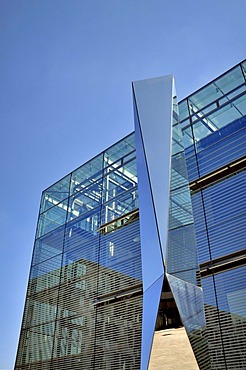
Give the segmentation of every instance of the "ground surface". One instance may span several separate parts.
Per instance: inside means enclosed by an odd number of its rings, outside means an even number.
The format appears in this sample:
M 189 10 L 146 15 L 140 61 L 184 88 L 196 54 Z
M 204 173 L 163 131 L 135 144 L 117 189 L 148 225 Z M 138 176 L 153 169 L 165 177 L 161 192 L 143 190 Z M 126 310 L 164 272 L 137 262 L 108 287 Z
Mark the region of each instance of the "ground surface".
M 150 361 L 149 370 L 199 370 L 199 369 L 194 356 L 186 333 L 184 328 L 179 328 L 177 329 L 168 329 L 155 332 L 154 339 Z

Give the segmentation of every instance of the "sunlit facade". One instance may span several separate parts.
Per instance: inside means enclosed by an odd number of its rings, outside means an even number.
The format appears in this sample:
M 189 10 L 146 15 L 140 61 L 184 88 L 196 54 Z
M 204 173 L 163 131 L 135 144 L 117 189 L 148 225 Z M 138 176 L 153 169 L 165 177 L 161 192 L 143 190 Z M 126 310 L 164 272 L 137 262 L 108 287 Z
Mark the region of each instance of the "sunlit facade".
M 246 116 L 246 62 L 243 62 L 177 104 L 173 76 L 133 82 L 134 132 L 127 136 L 44 191 L 42 195 L 28 287 L 15 369 L 23 370 L 84 369 L 147 370 L 150 359 L 154 330 L 184 325 L 198 365 L 200 369 L 246 369 L 246 291 L 245 226 L 246 204 L 245 190 Z M 168 349 L 163 348 L 163 353 L 168 353 Z

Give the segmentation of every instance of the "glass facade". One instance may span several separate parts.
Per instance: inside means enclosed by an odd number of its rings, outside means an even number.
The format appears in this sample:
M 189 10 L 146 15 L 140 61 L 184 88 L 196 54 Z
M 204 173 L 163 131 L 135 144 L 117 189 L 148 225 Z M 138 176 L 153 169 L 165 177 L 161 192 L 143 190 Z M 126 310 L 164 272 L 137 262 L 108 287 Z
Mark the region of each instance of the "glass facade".
M 142 310 L 142 278 L 138 204 L 138 188 L 134 134 L 133 133 L 70 174 L 43 192 L 41 203 L 26 302 L 16 365 L 16 369 L 126 369 L 140 367 L 140 357 Z
M 245 232 L 246 198 L 245 194 L 246 130 L 246 60 L 177 104 L 172 76 L 135 83 L 134 107 L 136 131 L 104 151 L 44 191 L 42 195 L 15 369 L 24 370 L 72 369 L 147 370 L 152 341 L 155 321 L 157 329 L 183 324 L 185 328 L 200 369 L 246 369 L 246 281 Z M 163 354 L 169 351 L 163 348 Z
M 244 61 L 184 100 L 179 104 L 181 123 L 185 145 L 185 153 L 191 191 L 196 237 L 198 260 L 200 266 L 201 284 L 203 293 L 206 324 L 206 335 L 211 363 L 211 369 L 246 369 L 246 308 L 245 304 L 246 280 L 245 259 L 246 221 L 245 166 L 246 144 L 246 93 L 245 74 L 246 62 Z

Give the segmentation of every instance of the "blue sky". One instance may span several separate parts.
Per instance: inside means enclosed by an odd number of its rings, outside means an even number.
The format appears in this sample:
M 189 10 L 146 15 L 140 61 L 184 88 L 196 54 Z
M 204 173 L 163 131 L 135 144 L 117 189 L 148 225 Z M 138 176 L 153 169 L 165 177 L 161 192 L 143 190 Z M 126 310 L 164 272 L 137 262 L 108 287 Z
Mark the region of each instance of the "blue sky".
M 170 1 L 162 0 L 0 0 L 0 122 L 1 126 L 0 239 L 0 283 L 1 295 L 0 318 L 0 370 L 13 369 L 19 336 L 41 191 L 69 172 L 133 130 L 131 81 L 167 74 L 175 74 L 176 87 L 179 100 L 239 62 L 246 57 L 245 28 L 246 0 L 205 0 Z

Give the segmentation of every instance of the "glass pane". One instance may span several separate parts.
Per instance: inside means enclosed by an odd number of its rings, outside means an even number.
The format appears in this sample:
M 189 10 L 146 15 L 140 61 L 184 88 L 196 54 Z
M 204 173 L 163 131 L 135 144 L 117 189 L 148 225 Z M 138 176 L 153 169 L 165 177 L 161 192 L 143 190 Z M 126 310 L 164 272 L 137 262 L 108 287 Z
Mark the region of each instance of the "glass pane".
M 194 144 L 193 140 L 192 129 L 191 131 L 190 121 L 188 120 L 184 122 L 186 123 L 183 127 L 185 128 L 182 128 L 183 142 L 184 148 L 187 148 Z
M 64 224 L 66 220 L 67 212 L 67 205 L 68 199 L 64 200 L 66 201 L 60 203 L 56 206 L 53 207 L 49 209 L 45 212 L 41 214 L 40 215 L 38 223 L 37 233 L 37 237 L 41 237 L 42 235 L 46 234 L 51 231 Z
M 207 119 L 212 122 L 213 125 L 218 128 L 222 128 L 223 127 L 234 120 L 243 116 L 243 115 L 235 106 L 236 103 L 237 105 L 237 101 L 234 103 L 230 103 L 223 107 L 219 109 L 215 112 L 208 116 Z
M 134 151 L 135 151 L 135 133 L 132 133 L 124 139 L 114 145 L 106 150 L 104 154 L 104 167 L 106 167 L 117 161 L 128 154 Z
M 42 195 L 40 212 L 43 212 L 48 209 L 56 205 L 69 196 L 70 178 L 70 173 L 69 175 L 65 177 L 44 191 Z
M 62 252 L 63 248 L 63 243 L 64 233 L 65 227 L 63 226 L 54 231 L 49 233 L 35 241 L 34 252 L 33 256 L 32 265 L 34 265 L 53 257 Z
M 30 277 L 30 283 L 29 290 L 28 294 L 31 294 L 47 290 L 54 287 L 58 285 L 60 281 L 60 272 L 62 257 L 62 253 L 41 263 L 32 267 Z
M 125 215 L 126 214 L 138 208 L 138 195 L 137 188 L 132 189 L 134 190 L 130 190 L 125 192 L 114 198 L 106 203 L 103 204 L 102 208 L 101 221 L 101 225 L 105 224 Z
M 134 159 L 122 166 L 115 169 L 113 165 L 109 167 L 105 171 L 104 180 L 104 184 L 103 201 L 105 202 L 117 196 L 122 193 L 131 189 L 135 188 L 137 184 L 137 172 L 136 159 Z
M 88 217 L 91 217 L 89 213 L 93 213 L 95 208 L 99 207 L 101 205 L 102 191 L 102 176 L 97 179 L 81 191 L 70 197 L 69 202 L 69 210 L 68 221 L 72 220 L 83 215 L 84 214 L 88 213 Z
M 234 89 L 245 82 L 243 76 L 240 66 L 238 66 L 231 71 L 227 73 L 223 76 L 215 81 L 214 83 L 217 88 L 225 94 Z
M 80 167 L 72 173 L 71 178 L 71 194 L 78 192 L 82 190 L 92 184 L 96 181 L 102 176 L 101 171 L 102 173 L 103 158 L 103 154 L 101 154 L 96 157 L 90 161 Z
M 187 99 L 184 100 L 180 103 L 178 104 L 179 110 L 180 121 L 184 120 L 185 118 L 189 116 L 188 106 L 187 103 Z
M 118 291 L 141 283 L 142 276 L 141 271 L 140 235 L 139 222 L 136 221 L 114 231 L 101 236 L 100 245 L 100 251 L 99 262 L 100 266 L 99 271 L 99 284 L 98 288 L 99 290 L 98 294 L 101 295 L 115 291 Z
M 190 96 L 188 100 L 191 113 L 191 114 L 195 113 L 212 102 L 218 99 L 224 95 L 214 83 L 212 83 Z

